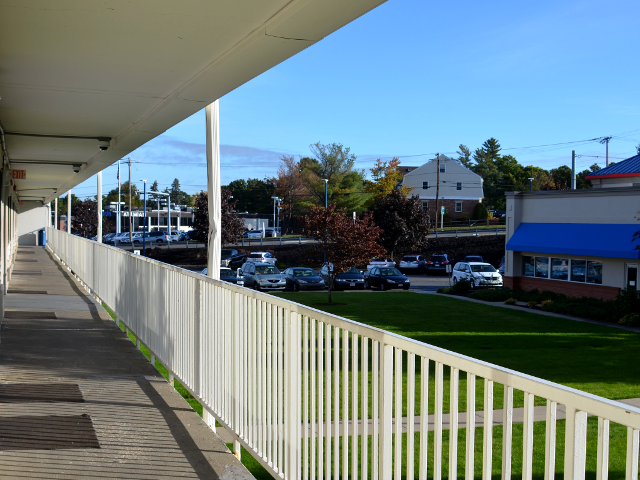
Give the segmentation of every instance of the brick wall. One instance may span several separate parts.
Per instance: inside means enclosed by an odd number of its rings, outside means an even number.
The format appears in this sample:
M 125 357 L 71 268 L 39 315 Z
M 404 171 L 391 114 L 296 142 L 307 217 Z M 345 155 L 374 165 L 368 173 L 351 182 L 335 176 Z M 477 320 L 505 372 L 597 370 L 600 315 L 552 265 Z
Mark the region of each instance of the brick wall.
M 620 293 L 620 288 L 597 285 L 568 282 L 530 277 L 514 277 L 504 276 L 504 286 L 511 289 L 516 289 L 531 290 L 536 289 L 540 291 L 550 291 L 563 294 L 569 297 L 589 297 L 598 298 L 604 300 L 615 300 L 617 295 Z
M 471 217 L 475 206 L 478 202 L 474 200 L 439 200 L 439 207 L 444 206 L 449 217 L 453 219 L 458 219 L 465 215 L 470 218 Z M 428 211 L 429 215 L 432 220 L 436 217 L 436 199 L 429 199 L 429 206 Z M 455 212 L 455 203 L 459 201 L 462 202 L 462 212 Z M 438 221 L 440 218 L 440 214 L 438 210 L 437 215 Z

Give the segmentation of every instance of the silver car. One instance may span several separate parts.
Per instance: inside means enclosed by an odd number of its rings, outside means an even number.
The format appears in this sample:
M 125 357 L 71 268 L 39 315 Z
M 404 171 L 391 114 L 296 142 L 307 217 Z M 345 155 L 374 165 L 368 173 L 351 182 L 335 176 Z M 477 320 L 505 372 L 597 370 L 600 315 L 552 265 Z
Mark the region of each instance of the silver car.
M 468 280 L 471 284 L 471 288 L 484 287 L 503 287 L 503 281 L 502 277 L 494 267 L 488 263 L 474 262 L 460 262 L 455 265 L 452 274 L 452 281 L 454 285 L 461 280 Z
M 246 262 L 238 271 L 238 276 L 242 278 L 246 287 L 255 289 L 259 291 L 284 290 L 286 286 L 285 276 L 272 264 L 263 262 Z

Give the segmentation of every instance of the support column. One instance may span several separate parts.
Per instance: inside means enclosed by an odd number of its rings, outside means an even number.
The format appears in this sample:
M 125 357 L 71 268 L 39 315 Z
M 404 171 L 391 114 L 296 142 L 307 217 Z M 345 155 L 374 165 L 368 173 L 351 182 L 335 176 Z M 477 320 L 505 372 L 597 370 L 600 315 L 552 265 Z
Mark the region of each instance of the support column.
M 54 213 L 54 226 L 53 228 L 57 230 L 59 228 L 58 221 L 58 199 L 56 196 L 54 203 L 55 212 Z
M 207 265 L 209 277 L 219 279 L 221 274 L 219 274 L 221 258 L 221 195 L 220 162 L 219 121 L 219 101 L 217 100 L 205 108 L 206 118 L 206 137 L 208 201 L 209 222 L 208 243 L 208 261 Z
M 103 221 L 102 208 L 102 171 L 97 173 L 97 198 L 96 196 L 97 204 L 96 208 L 97 212 L 97 243 L 102 243 L 103 233 L 103 226 L 102 219 Z
M 68 205 L 67 214 L 67 226 L 66 224 L 68 234 L 71 234 L 71 202 L 72 194 L 71 190 L 68 191 L 67 200 Z

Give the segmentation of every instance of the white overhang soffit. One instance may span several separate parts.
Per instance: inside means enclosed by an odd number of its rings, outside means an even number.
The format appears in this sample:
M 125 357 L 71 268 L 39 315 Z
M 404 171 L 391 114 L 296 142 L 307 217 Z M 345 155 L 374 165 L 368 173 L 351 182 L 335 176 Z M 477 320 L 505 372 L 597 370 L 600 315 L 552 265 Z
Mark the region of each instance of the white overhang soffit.
M 17 195 L 28 189 L 45 203 L 62 194 L 215 100 L 311 45 L 384 2 L 379 0 L 195 0 L 180 2 L 172 0 L 58 0 L 2 0 L 0 7 L 0 115 L 12 168 L 26 171 L 26 179 L 15 179 Z

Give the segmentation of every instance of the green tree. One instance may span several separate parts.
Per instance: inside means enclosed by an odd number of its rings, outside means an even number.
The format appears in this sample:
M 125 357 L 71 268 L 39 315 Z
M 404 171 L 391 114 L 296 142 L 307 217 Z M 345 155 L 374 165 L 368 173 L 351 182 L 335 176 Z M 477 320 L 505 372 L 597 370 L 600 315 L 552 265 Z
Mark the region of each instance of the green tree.
M 484 220 L 488 218 L 488 211 L 485 205 L 484 204 L 479 202 L 474 207 L 472 214 L 472 219 L 475 220 Z
M 150 188 L 150 191 L 154 192 L 158 192 L 159 190 L 157 179 L 156 181 L 155 179 Z
M 350 153 L 350 149 L 345 147 L 341 144 L 334 143 L 325 145 L 318 142 L 310 146 L 314 158 L 305 157 L 300 160 L 301 180 L 311 198 L 310 204 L 314 204 L 324 206 L 325 200 L 325 178 L 327 181 L 328 203 L 336 203 L 338 209 L 345 208 L 349 211 L 355 211 L 360 212 L 364 211 L 364 204 L 371 195 L 364 191 L 365 172 L 354 168 L 356 156 Z
M 223 245 L 228 244 L 237 244 L 237 238 L 241 236 L 244 230 L 244 222 L 239 218 L 235 209 L 236 202 L 232 197 L 231 192 L 227 189 L 222 189 L 221 194 L 221 242 Z M 193 230 L 192 237 L 196 240 L 208 244 L 209 236 L 208 193 L 203 191 L 196 194 L 194 216 Z
M 481 148 L 476 149 L 473 155 L 474 164 L 471 169 L 483 178 L 485 202 L 487 205 L 496 209 L 504 209 L 506 206 L 506 200 L 504 194 L 507 189 L 504 182 L 505 174 L 500 169 L 502 157 L 500 156 L 501 147 L 498 141 L 493 137 L 484 142 Z
M 399 190 L 406 197 L 411 189 L 405 186 L 400 186 L 403 180 L 403 174 L 399 168 L 400 162 L 398 158 L 394 158 L 388 162 L 384 162 L 378 159 L 375 167 L 370 169 L 373 180 L 365 180 L 364 185 L 364 190 L 372 195 L 367 201 L 365 205 L 369 206 L 374 204 L 378 200 L 390 194 L 395 190 Z
M 470 149 L 464 144 L 460 144 L 459 149 L 456 153 L 458 154 L 458 159 L 453 159 L 462 165 L 467 168 L 471 168 L 472 164 L 471 153 Z
M 192 196 L 185 192 L 181 190 L 180 182 L 176 177 L 170 186 L 172 187 L 165 189 L 165 193 L 169 193 L 171 202 L 177 205 L 185 205 L 189 206 L 192 205 Z
M 275 186 L 271 179 L 262 180 L 255 178 L 246 180 L 242 179 L 233 181 L 223 188 L 230 190 L 235 201 L 237 201 L 236 207 L 237 211 L 241 212 L 273 214 L 273 199 L 270 197 L 275 196 Z

